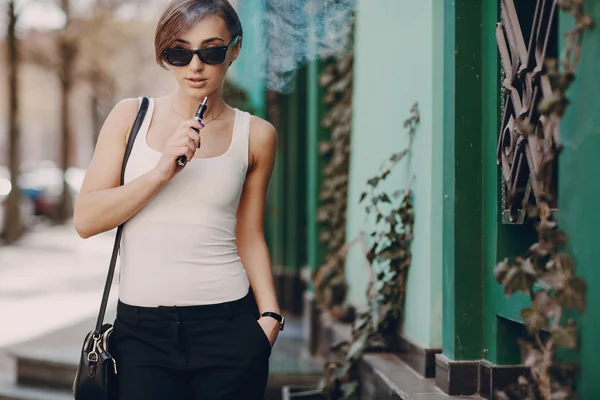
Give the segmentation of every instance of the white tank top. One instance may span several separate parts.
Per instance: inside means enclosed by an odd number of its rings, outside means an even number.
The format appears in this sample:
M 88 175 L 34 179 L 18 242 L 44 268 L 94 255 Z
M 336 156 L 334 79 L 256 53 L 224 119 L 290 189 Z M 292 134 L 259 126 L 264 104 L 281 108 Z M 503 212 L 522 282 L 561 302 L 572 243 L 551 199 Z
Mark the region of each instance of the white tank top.
M 250 122 L 250 114 L 235 109 L 235 119 L 230 146 L 223 155 L 210 158 L 195 158 L 164 187 L 156 196 L 124 225 L 121 258 L 119 297 L 122 302 L 132 305 L 153 307 L 160 306 L 183 306 L 219 303 L 239 299 L 248 293 L 249 283 L 235 245 L 236 214 L 247 171 Z M 136 138 L 125 172 L 125 184 L 154 169 L 162 154 L 147 145 L 147 133 L 153 114 L 155 104 L 154 99 L 150 99 L 149 107 L 144 121 Z

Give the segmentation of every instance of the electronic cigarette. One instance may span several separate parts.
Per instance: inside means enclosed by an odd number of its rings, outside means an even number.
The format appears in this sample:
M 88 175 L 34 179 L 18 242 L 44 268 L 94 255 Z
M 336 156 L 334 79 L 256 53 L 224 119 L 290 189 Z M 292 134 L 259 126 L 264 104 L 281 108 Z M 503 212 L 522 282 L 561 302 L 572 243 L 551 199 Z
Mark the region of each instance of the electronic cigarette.
M 203 101 L 199 106 L 193 118 L 195 120 L 201 123 L 207 108 L 207 103 L 208 97 L 205 97 Z M 187 159 L 185 155 L 183 155 L 178 157 L 177 162 L 178 166 L 184 166 L 186 163 Z M 197 132 L 199 132 L 200 131 L 196 128 L 191 128 Z

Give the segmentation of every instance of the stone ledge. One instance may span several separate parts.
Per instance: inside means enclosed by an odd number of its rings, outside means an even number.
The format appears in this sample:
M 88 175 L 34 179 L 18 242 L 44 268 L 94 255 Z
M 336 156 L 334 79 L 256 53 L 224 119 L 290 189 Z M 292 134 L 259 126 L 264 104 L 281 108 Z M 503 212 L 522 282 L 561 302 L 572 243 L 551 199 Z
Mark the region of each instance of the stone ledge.
M 435 384 L 435 380 L 424 378 L 415 371 L 395 354 L 387 353 L 370 353 L 364 355 L 360 368 L 361 380 L 362 384 L 361 395 L 364 398 L 375 398 L 379 400 L 431 400 L 454 399 L 482 399 L 475 396 L 467 397 L 451 397 L 442 392 Z

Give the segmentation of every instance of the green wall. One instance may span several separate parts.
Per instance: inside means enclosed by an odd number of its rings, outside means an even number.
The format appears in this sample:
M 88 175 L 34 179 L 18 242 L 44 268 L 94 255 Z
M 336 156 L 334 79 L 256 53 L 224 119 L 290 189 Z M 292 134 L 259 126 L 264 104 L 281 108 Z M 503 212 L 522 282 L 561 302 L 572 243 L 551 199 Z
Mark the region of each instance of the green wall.
M 381 0 L 375 8 L 370 0 L 359 0 L 357 6 L 355 85 L 347 233 L 349 241 L 364 226 L 364 206 L 358 204 L 360 193 L 366 189 L 366 181 L 376 173 L 383 160 L 406 147 L 409 138 L 403 124 L 413 103 L 418 102 L 422 120 L 414 139 L 412 155 L 388 177 L 384 187 L 391 192 L 408 186 L 410 178 L 414 173 L 415 235 L 412 247 L 413 258 L 408 281 L 404 329 L 407 336 L 422 347 L 441 347 L 442 280 L 441 235 L 442 183 L 442 78 L 443 14 L 442 3 L 436 0 L 416 2 L 399 2 L 395 0 Z M 350 252 L 347 263 L 347 278 L 350 285 L 349 298 L 354 303 L 364 305 L 367 273 L 360 246 L 355 246 Z
M 568 251 L 575 257 L 577 274 L 587 281 L 587 310 L 579 319 L 581 340 L 579 352 L 582 372 L 580 376 L 579 392 L 582 399 L 597 398 L 600 391 L 600 381 L 597 377 L 597 358 L 600 353 L 600 341 L 598 337 L 600 330 L 600 308 L 595 306 L 600 303 L 600 276 L 597 265 L 600 258 L 600 247 L 597 243 L 600 223 L 600 213 L 598 209 L 598 200 L 600 196 L 600 164 L 597 159 L 600 148 L 600 103 L 597 98 L 600 91 L 600 30 L 585 32 L 579 66 L 576 72 L 576 80 L 567 95 L 571 103 L 563 120 L 560 133 L 564 150 L 559 160 L 559 225 L 568 233 L 570 244 Z M 585 9 L 596 22 L 596 27 L 600 22 L 600 2 L 585 1 Z M 560 26 L 562 33 L 572 28 L 572 18 L 561 13 Z
M 249 1 L 243 0 L 238 3 L 237 11 L 241 21 L 244 31 L 244 35 L 242 49 L 240 55 L 232 65 L 228 75 L 232 81 L 247 91 L 255 114 L 261 117 L 265 117 L 265 75 L 266 61 L 265 57 L 256 57 L 256 54 L 265 55 L 264 49 L 266 45 L 266 33 L 262 23 L 264 14 L 266 9 L 265 4 L 265 0 L 255 0 Z
M 481 357 L 482 323 L 482 218 L 482 81 L 490 78 L 483 74 L 481 56 L 482 49 L 483 7 L 484 0 L 444 0 L 444 92 L 443 181 L 443 332 L 442 349 L 444 355 L 454 360 L 477 359 Z

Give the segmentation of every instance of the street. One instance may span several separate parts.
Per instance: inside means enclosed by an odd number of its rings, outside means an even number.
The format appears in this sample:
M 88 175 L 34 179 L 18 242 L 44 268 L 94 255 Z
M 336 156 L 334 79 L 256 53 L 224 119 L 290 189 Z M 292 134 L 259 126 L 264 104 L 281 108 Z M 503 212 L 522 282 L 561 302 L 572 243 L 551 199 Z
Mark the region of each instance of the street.
M 53 226 L 39 225 L 16 245 L 0 247 L 0 349 L 41 335 L 69 325 L 96 314 L 99 307 L 114 238 L 114 231 L 84 240 L 79 237 L 70 223 L 63 226 Z M 114 285 L 109 306 L 114 305 L 118 296 Z M 118 270 L 114 278 L 118 281 Z

